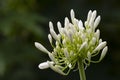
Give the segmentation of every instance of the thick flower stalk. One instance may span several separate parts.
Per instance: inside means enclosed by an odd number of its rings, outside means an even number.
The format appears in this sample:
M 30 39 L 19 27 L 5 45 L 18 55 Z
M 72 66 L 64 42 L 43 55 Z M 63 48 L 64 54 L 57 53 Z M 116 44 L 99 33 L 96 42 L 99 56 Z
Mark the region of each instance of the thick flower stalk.
M 54 30 L 53 23 L 51 22 L 49 22 L 50 34 L 48 34 L 48 38 L 52 47 L 53 47 L 53 51 L 51 52 L 49 51 L 39 43 L 37 42 L 35 42 L 35 46 L 40 50 L 46 53 L 47 53 L 51 60 L 52 61 L 47 61 L 40 64 L 39 67 L 41 69 L 43 69 L 50 68 L 56 72 L 57 72 L 63 75 L 67 75 L 71 70 L 75 68 L 75 66 L 78 66 L 78 68 L 80 71 L 81 80 L 85 80 L 85 78 L 84 69 L 89 66 L 91 62 L 93 63 L 97 63 L 101 61 L 104 57 L 108 49 L 108 48 L 106 45 L 106 41 L 102 41 L 102 39 L 100 39 L 100 30 L 98 29 L 96 29 L 101 19 L 101 17 L 99 16 L 96 17 L 97 13 L 95 9 L 92 13 L 91 9 L 88 13 L 87 19 L 83 25 L 83 23 L 82 21 L 75 18 L 75 14 L 73 10 L 72 9 L 70 13 L 71 19 L 71 23 L 67 17 L 66 16 L 64 23 L 64 28 L 59 21 L 57 24 L 57 25 L 59 33 L 57 34 Z M 99 54 L 100 52 L 101 54 L 100 58 L 96 61 L 92 60 L 92 56 L 93 57 Z M 52 40 L 54 39 L 55 41 Z

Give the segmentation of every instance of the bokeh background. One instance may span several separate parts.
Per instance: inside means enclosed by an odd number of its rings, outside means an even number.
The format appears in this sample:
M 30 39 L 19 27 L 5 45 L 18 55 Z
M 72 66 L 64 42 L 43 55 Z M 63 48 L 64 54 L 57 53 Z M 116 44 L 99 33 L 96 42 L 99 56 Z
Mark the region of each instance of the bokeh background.
M 70 17 L 69 13 L 71 9 L 75 9 L 74 10 L 78 19 L 82 19 L 84 22 L 87 16 L 87 12 L 90 10 L 97 10 L 98 14 L 101 15 L 102 19 L 100 24 L 98 28 L 100 28 L 101 32 L 101 37 L 108 42 L 109 50 L 106 56 L 103 61 L 97 64 L 91 64 L 91 66 L 86 69 L 86 72 L 87 80 L 120 80 L 120 0 L 0 0 L 0 80 L 79 80 L 79 78 L 78 71 L 73 71 L 67 76 L 62 76 L 56 73 L 50 69 L 42 70 L 38 69 L 38 64 L 49 59 L 47 55 L 43 53 L 34 47 L 34 42 L 37 41 L 41 43 L 47 48 L 52 51 L 52 49 L 47 38 L 47 34 L 49 33 L 49 29 L 48 22 L 51 21 L 53 22 L 55 26 L 54 26 L 57 31 L 56 25 L 57 21 L 61 21 L 61 23 L 63 23 L 66 16 Z

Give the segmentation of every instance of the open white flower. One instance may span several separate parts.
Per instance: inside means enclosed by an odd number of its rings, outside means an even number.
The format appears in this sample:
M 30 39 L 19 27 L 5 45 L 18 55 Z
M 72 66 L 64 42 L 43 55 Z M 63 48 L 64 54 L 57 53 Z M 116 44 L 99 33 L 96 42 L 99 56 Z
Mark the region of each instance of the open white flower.
M 57 72 L 63 75 L 67 75 L 74 67 L 75 69 L 76 64 L 79 60 L 83 60 L 80 62 L 83 62 L 86 66 L 86 67 L 90 65 L 90 62 L 96 63 L 101 61 L 104 57 L 107 52 L 108 48 L 106 45 L 108 43 L 105 41 L 102 42 L 102 39 L 98 39 L 100 38 L 100 30 L 98 29 L 96 30 L 97 27 L 100 22 L 101 18 L 100 16 L 96 17 L 97 16 L 97 12 L 95 9 L 92 13 L 91 9 L 88 13 L 87 19 L 84 25 L 82 21 L 75 18 L 75 14 L 73 10 L 72 9 L 70 13 L 71 19 L 72 22 L 71 23 L 67 17 L 65 19 L 64 26 L 63 28 L 60 22 L 57 23 L 58 30 L 59 32 L 59 34 L 55 34 L 57 33 L 54 31 L 53 23 L 51 22 L 49 22 L 50 32 L 50 34 L 48 34 L 48 38 L 53 48 L 53 50 L 54 51 L 50 52 L 44 47 L 39 43 L 37 42 L 35 42 L 35 46 L 40 50 L 46 53 L 47 53 L 51 60 L 52 61 L 47 61 L 39 65 L 39 68 L 42 69 L 50 68 L 56 72 Z M 101 52 L 100 60 L 99 58 L 98 61 L 93 61 L 92 58 L 93 57 L 99 54 Z M 55 39 L 55 46 L 53 43 L 52 39 Z

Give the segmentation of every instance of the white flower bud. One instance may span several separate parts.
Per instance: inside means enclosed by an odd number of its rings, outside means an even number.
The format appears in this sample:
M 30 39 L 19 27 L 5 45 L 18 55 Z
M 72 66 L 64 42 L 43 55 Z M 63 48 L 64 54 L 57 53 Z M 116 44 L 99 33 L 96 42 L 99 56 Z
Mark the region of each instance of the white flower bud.
M 89 26 L 92 28 L 94 25 L 94 21 L 97 13 L 95 9 L 92 14 L 89 22 Z
M 49 24 L 49 28 L 54 30 L 53 24 L 50 20 Z
M 97 11 L 95 9 L 92 13 L 91 20 L 92 18 L 94 22 L 95 19 L 97 14 Z
M 100 22 L 101 18 L 102 17 L 98 16 L 95 21 L 94 24 L 94 29 L 96 29 L 96 28 Z
M 104 42 L 102 42 L 95 48 L 94 52 L 99 51 L 105 47 L 107 43 L 106 42 L 105 40 Z
M 60 22 L 57 22 L 57 25 L 59 33 L 61 34 L 61 31 L 62 27 Z
M 55 63 L 51 61 L 51 63 L 50 61 L 48 65 L 48 62 L 44 62 L 39 64 L 38 67 L 41 69 L 45 69 L 49 68 L 49 64 L 53 64 Z
M 50 34 L 48 34 L 48 38 L 50 42 L 51 44 L 52 42 L 52 38 Z
M 69 20 L 66 16 L 65 18 L 64 27 L 68 29 L 69 27 Z
M 91 17 L 92 13 L 92 12 L 90 9 L 87 16 L 87 21 L 88 23 Z
M 44 46 L 37 42 L 35 42 L 35 47 L 42 51 L 42 52 L 49 53 L 49 52 Z
M 74 22 L 75 14 L 73 10 L 74 9 L 71 9 L 70 14 L 72 22 L 73 24 Z
M 82 21 L 80 20 L 78 23 L 79 30 L 82 30 L 83 32 L 84 29 Z
M 100 61 L 104 58 L 108 50 L 108 49 L 107 45 L 102 51 L 101 56 L 99 60 Z
M 57 35 L 53 29 L 50 29 L 50 32 L 53 38 L 58 41 L 59 40 L 57 36 Z
M 97 31 L 94 33 L 97 40 L 99 40 L 100 34 L 100 30 L 98 28 Z

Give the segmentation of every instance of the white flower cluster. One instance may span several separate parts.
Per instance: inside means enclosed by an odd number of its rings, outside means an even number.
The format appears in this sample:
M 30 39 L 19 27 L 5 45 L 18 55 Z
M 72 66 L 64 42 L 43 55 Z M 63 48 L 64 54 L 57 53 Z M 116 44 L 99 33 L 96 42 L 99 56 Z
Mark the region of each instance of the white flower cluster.
M 108 49 L 108 47 L 106 45 L 106 41 L 102 41 L 102 39 L 100 39 L 100 30 L 98 29 L 96 30 L 97 27 L 101 19 L 101 17 L 100 16 L 96 17 L 97 13 L 95 9 L 92 13 L 91 9 L 88 13 L 87 19 L 84 24 L 84 26 L 82 21 L 75 18 L 75 14 L 73 10 L 72 9 L 70 13 L 71 17 L 71 23 L 67 17 L 65 19 L 64 26 L 63 28 L 60 22 L 57 23 L 57 25 L 59 33 L 58 35 L 54 30 L 54 28 L 52 22 L 49 22 L 50 32 L 50 34 L 48 34 L 48 38 L 53 48 L 53 50 L 54 51 L 50 52 L 44 47 L 39 43 L 37 42 L 35 42 L 35 46 L 40 50 L 48 54 L 51 60 L 52 61 L 47 61 L 40 64 L 39 67 L 41 69 L 51 68 L 53 70 L 63 75 L 67 75 L 76 65 L 76 63 L 80 60 L 87 66 L 91 65 L 90 64 L 90 62 L 96 63 L 101 61 L 104 57 Z M 93 61 L 91 58 L 99 54 L 100 51 L 101 53 L 101 55 L 98 61 Z M 55 44 L 54 44 L 52 39 L 56 40 L 55 41 Z

